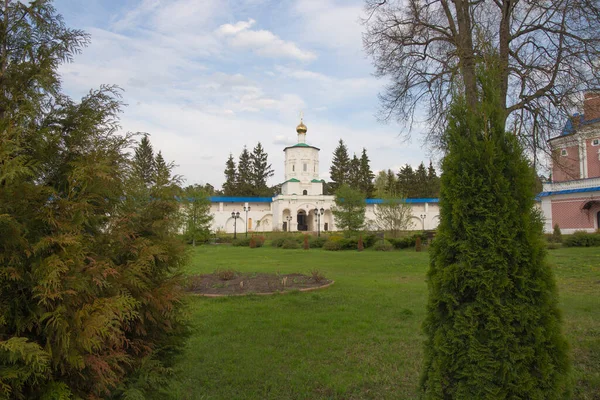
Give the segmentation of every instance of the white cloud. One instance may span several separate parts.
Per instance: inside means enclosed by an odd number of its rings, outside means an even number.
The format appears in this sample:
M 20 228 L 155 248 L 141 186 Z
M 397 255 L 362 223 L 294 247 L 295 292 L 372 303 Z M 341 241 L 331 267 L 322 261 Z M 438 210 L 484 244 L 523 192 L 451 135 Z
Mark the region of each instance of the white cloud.
M 299 48 L 292 42 L 282 40 L 278 36 L 267 30 L 252 30 L 249 28 L 255 24 L 255 20 L 250 19 L 247 21 L 241 21 L 234 24 L 225 24 L 220 26 L 216 31 L 217 34 L 226 38 L 229 45 L 235 48 L 251 50 L 262 56 L 277 58 L 290 58 L 302 61 L 311 61 L 315 59 L 316 55 L 309 51 L 304 51 Z

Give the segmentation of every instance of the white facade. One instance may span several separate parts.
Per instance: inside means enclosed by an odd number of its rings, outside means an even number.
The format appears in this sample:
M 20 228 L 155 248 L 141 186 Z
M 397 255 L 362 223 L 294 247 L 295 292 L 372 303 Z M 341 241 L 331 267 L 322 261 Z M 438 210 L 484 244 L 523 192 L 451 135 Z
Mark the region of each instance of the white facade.
M 249 232 L 289 231 L 293 232 L 300 231 L 316 232 L 321 231 L 337 231 L 331 209 L 334 205 L 334 195 L 323 195 L 323 182 L 320 178 L 319 165 L 319 149 L 305 143 L 307 128 L 302 122 L 297 128 L 298 144 L 284 148 L 285 156 L 284 172 L 285 181 L 282 185 L 282 194 L 272 198 L 232 197 L 212 197 L 213 231 L 243 234 L 247 228 Z M 413 219 L 412 230 L 426 230 L 435 229 L 439 223 L 439 208 L 436 199 L 409 199 L 412 209 Z M 376 199 L 367 199 L 366 220 L 372 222 L 375 218 L 374 211 L 380 201 Z M 232 218 L 232 213 L 239 213 L 239 218 Z M 324 214 L 319 213 L 322 208 Z

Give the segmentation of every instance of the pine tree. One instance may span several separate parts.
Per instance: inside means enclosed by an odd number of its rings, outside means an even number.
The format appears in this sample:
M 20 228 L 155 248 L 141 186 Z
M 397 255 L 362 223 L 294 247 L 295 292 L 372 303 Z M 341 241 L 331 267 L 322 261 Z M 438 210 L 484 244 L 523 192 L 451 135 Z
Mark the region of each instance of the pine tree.
M 398 190 L 404 197 L 409 198 L 413 198 L 417 197 L 415 173 L 410 165 L 406 164 L 405 166 L 401 168 L 397 175 L 398 181 Z
M 140 178 L 143 183 L 146 187 L 152 186 L 155 181 L 156 173 L 156 168 L 154 152 L 147 133 L 143 135 L 138 147 L 136 147 L 133 159 L 132 171 L 136 176 Z
M 167 164 L 162 155 L 162 151 L 159 151 L 155 158 L 155 162 L 154 181 L 156 186 L 163 186 L 168 185 L 171 181 L 171 172 L 173 168 L 173 164 L 171 163 Z
M 361 191 L 365 194 L 367 198 L 371 198 L 374 194 L 375 190 L 373 181 L 374 181 L 375 176 L 372 171 L 370 165 L 370 161 L 367 155 L 365 147 L 363 148 L 362 153 L 360 160 L 360 174 L 359 172 L 360 181 L 359 186 Z
M 226 178 L 225 182 L 222 186 L 223 190 L 223 196 L 233 196 L 237 195 L 237 183 L 238 181 L 236 165 L 232 154 L 230 153 L 229 157 L 226 163 L 226 168 L 224 172 Z
M 430 162 L 428 172 L 428 195 L 425 197 L 434 198 L 439 197 L 440 185 L 440 181 L 435 169 L 431 161 Z
M 404 197 L 402 192 L 401 192 L 399 183 L 395 173 L 390 169 L 388 169 L 387 174 L 386 186 L 385 187 L 386 193 L 383 197 Z
M 236 196 L 252 196 L 254 193 L 254 189 L 252 183 L 252 166 L 251 157 L 245 145 L 243 150 L 239 157 L 237 169 Z
M 347 184 L 351 187 L 357 190 L 362 191 L 361 184 L 361 175 L 360 177 L 361 169 L 360 171 L 361 166 L 359 158 L 354 154 L 352 159 L 350 160 L 348 172 L 347 177 Z
M 267 184 L 267 180 L 274 175 L 274 171 L 272 168 L 271 164 L 268 164 L 268 155 L 264 150 L 260 142 L 258 142 L 253 151 L 250 157 L 251 159 L 251 181 L 253 189 L 253 195 L 261 197 L 269 197 L 274 194 Z
M 429 182 L 427 172 L 423 162 L 421 162 L 418 167 L 414 174 L 413 192 L 414 198 L 424 198 L 428 197 L 429 191 Z
M 330 176 L 331 180 L 328 187 L 329 193 L 335 193 L 340 186 L 348 182 L 350 165 L 350 160 L 347 148 L 342 139 L 340 139 L 338 145 L 334 151 L 332 162 L 330 169 Z
M 465 398 L 472 399 L 512 398 L 531 399 L 564 399 L 569 379 L 569 365 L 566 342 L 561 332 L 557 290 L 552 271 L 545 261 L 545 250 L 541 218 L 535 207 L 533 189 L 534 173 L 515 135 L 504 131 L 503 106 L 494 94 L 500 85 L 494 81 L 489 84 L 483 79 L 484 102 L 474 110 L 462 99 L 454 101 L 445 138 L 446 154 L 444 159 L 440 203 L 440 223 L 432 251 L 428 277 L 429 297 L 424 328 L 426 336 L 425 359 L 421 385 L 427 399 Z

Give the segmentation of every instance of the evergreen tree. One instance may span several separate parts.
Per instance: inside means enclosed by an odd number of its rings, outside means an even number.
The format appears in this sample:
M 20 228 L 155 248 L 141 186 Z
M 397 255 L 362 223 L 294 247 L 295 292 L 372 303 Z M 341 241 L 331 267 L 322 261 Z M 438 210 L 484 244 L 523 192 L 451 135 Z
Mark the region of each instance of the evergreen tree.
M 440 180 L 436 173 L 436 171 L 431 161 L 430 162 L 428 172 L 428 193 L 426 197 L 433 198 L 438 198 L 440 189 Z
M 397 175 L 398 181 L 398 190 L 404 197 L 409 198 L 413 198 L 417 197 L 416 183 L 415 174 L 412 168 L 408 163 L 405 166 L 401 168 Z
M 361 175 L 360 177 L 361 169 L 360 171 L 361 166 L 360 161 L 355 153 L 352 159 L 350 160 L 346 183 L 351 187 L 357 190 L 362 191 L 361 184 Z
M 243 150 L 239 157 L 237 169 L 236 196 L 252 196 L 254 193 L 254 189 L 252 183 L 252 163 L 250 154 L 245 145 Z
M 350 160 L 347 148 L 342 139 L 340 139 L 338 145 L 334 151 L 332 162 L 330 169 L 330 175 L 331 181 L 328 189 L 330 193 L 335 193 L 340 186 L 348 182 L 348 176 L 350 168 Z
M 451 112 L 445 138 L 446 154 L 444 158 L 440 204 L 440 225 L 433 245 L 428 276 L 429 297 L 424 328 L 426 336 L 425 359 L 421 385 L 427 399 L 463 398 L 468 399 L 565 399 L 569 378 L 569 365 L 566 341 L 561 333 L 557 291 L 552 271 L 546 262 L 542 220 L 535 206 L 533 188 L 534 172 L 524 155 L 515 134 L 505 132 L 502 103 L 494 94 L 500 85 L 494 81 L 488 84 L 485 77 L 482 81 L 484 101 L 474 109 L 463 100 L 456 100 Z
M 370 165 L 370 161 L 367 155 L 365 147 L 363 148 L 362 153 L 360 160 L 359 186 L 361 191 L 365 194 L 367 198 L 371 198 L 374 194 L 375 190 L 373 181 L 374 181 L 375 176 L 372 171 Z
M 165 161 L 161 151 L 159 151 L 155 158 L 155 162 L 154 181 L 156 186 L 163 186 L 167 185 L 171 183 L 171 172 L 174 166 L 172 162 L 168 164 Z
M 386 194 L 382 197 L 394 197 L 396 196 L 403 197 L 397 177 L 391 169 L 388 169 L 387 174 L 386 187 L 385 185 Z
M 132 135 L 118 135 L 119 91 L 107 86 L 91 91 L 78 103 L 60 93 L 58 68 L 63 61 L 71 59 L 88 40 L 84 33 L 66 28 L 49 1 L 39 0 L 34 2 L 7 1 L 0 4 L 2 49 L 0 57 L 0 398 L 28 399 L 53 398 L 129 398 L 154 395 L 160 397 L 166 384 L 167 368 L 173 350 L 180 346 L 183 330 L 181 308 L 183 294 L 178 273 L 185 260 L 184 248 L 174 234 L 179 226 L 179 205 L 174 198 L 174 187 L 154 191 L 152 199 L 136 195 L 142 186 L 135 176 L 129 154 L 134 148 Z
M 197 241 L 203 241 L 207 240 L 210 234 L 210 228 L 213 217 L 210 211 L 211 204 L 208 198 L 209 193 L 205 190 L 207 188 L 200 185 L 192 185 L 185 188 L 183 195 L 184 213 L 185 227 L 186 225 L 185 235 L 187 240 L 195 246 Z
M 360 231 L 365 225 L 366 204 L 364 194 L 357 190 L 352 188 L 346 184 L 344 184 L 337 190 L 335 200 L 335 205 L 332 209 L 332 212 L 335 219 L 336 226 L 347 233 L 351 234 Z
M 236 165 L 232 154 L 230 153 L 229 157 L 226 163 L 226 168 L 224 172 L 226 178 L 225 182 L 222 186 L 223 190 L 223 196 L 233 196 L 237 195 L 237 183 L 238 181 Z
M 387 172 L 382 170 L 383 171 L 379 171 L 374 181 L 374 195 L 378 198 L 382 198 L 386 196 L 387 196 L 388 192 L 387 193 L 388 177 Z
M 134 153 L 132 169 L 134 174 L 141 179 L 142 183 L 147 187 L 152 186 L 155 181 L 156 173 L 156 169 L 154 152 L 148 134 L 144 134 L 139 144 L 136 148 Z
M 425 198 L 429 196 L 429 182 L 427 172 L 423 162 L 421 162 L 418 167 L 414 174 L 413 193 L 415 198 Z
M 268 155 L 264 150 L 260 142 L 255 147 L 251 155 L 251 182 L 254 196 L 265 197 L 269 197 L 273 195 L 272 189 L 268 187 L 267 180 L 274 175 L 274 171 L 272 168 L 271 164 L 268 164 Z

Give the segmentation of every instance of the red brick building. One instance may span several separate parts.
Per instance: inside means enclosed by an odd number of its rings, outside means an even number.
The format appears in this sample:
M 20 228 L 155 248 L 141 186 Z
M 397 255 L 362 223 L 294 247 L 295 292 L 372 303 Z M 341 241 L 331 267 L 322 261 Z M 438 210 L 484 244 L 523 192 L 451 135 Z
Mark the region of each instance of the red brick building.
M 600 228 L 600 91 L 586 93 L 584 100 L 584 114 L 576 114 L 567 122 L 561 135 L 549 140 L 553 155 L 553 165 L 551 182 L 545 183 L 540 197 L 542 210 L 545 218 L 545 232 L 552 232 L 554 224 L 558 224 L 563 233 L 571 233 L 577 230 L 594 231 Z

